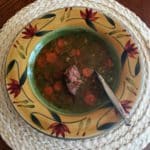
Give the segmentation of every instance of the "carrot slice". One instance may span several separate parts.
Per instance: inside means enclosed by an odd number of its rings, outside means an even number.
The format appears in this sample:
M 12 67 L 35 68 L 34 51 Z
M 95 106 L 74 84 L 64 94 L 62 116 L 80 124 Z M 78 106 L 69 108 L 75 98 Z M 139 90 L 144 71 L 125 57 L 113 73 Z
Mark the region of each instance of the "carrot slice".
M 87 105 L 92 106 L 96 103 L 96 98 L 94 94 L 91 93 L 93 92 L 88 92 L 85 94 L 84 101 Z
M 43 91 L 46 96 L 51 96 L 51 95 L 53 92 L 53 88 L 50 86 L 46 86 Z
M 71 54 L 69 55 L 79 57 L 81 53 L 80 54 L 80 49 L 72 49 Z
M 47 53 L 46 54 L 46 59 L 48 63 L 55 63 L 57 61 L 58 57 L 56 53 L 54 52 L 49 52 Z
M 60 49 L 64 48 L 65 44 L 65 43 L 64 39 L 61 38 L 57 40 L 57 44 L 58 48 L 62 48 Z
M 93 70 L 87 67 L 85 68 L 83 68 L 82 71 L 83 76 L 88 78 L 89 77 L 92 75 L 93 71 Z
M 41 56 L 39 57 L 38 57 L 37 61 L 37 65 L 41 68 L 43 68 L 46 64 L 45 57 Z
M 59 81 L 57 81 L 54 85 L 53 87 L 55 91 L 61 91 L 62 89 L 62 83 Z

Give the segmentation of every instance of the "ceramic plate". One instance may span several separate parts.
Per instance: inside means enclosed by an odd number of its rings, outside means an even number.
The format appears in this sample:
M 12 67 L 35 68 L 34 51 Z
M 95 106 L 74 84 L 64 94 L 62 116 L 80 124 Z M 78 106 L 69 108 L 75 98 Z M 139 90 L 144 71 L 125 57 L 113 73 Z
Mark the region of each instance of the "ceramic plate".
M 118 22 L 114 19 L 96 10 L 82 7 L 71 7 L 69 8 L 65 8 L 52 11 L 34 20 L 25 27 L 18 35 L 14 41 L 7 56 L 6 69 L 6 85 L 9 97 L 17 111 L 22 117 L 27 122 L 33 127 L 38 130 L 54 137 L 70 139 L 79 139 L 92 137 L 98 135 L 117 124 L 121 119 L 114 107 L 109 99 L 97 106 L 99 107 L 88 112 L 71 114 L 63 113 L 58 109 L 52 109 L 46 106 L 46 104 L 37 96 L 31 81 L 30 74 L 32 62 L 32 55 L 41 50 L 45 45 L 49 43 L 52 36 L 60 30 L 69 30 L 75 28 L 79 29 L 83 28 L 90 32 L 97 34 L 113 46 L 107 49 L 115 49 L 118 59 L 114 59 L 117 63 L 114 69 L 118 66 L 119 68 L 117 74 L 116 82 L 119 81 L 117 85 L 114 89 L 115 93 L 124 109 L 128 114 L 136 101 L 140 89 L 141 81 L 141 75 L 139 54 L 136 45 L 129 32 Z M 114 64 L 110 59 L 106 59 L 103 65 L 107 68 L 111 68 Z M 79 55 L 78 51 L 76 56 L 73 57 L 84 57 Z

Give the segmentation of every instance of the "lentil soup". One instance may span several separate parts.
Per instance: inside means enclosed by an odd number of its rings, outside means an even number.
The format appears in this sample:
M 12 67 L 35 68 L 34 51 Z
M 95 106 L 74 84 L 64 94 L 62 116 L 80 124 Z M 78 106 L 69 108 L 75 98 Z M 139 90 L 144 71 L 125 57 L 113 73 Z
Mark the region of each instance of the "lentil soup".
M 102 86 L 98 81 L 97 77 L 92 70 L 95 69 L 101 74 L 113 90 L 115 90 L 118 84 L 120 71 L 119 59 L 114 49 L 111 44 L 106 42 L 106 40 L 100 37 L 92 31 L 86 29 L 78 28 L 77 29 L 64 31 L 63 32 L 59 31 L 59 36 L 57 36 L 52 40 L 47 43 L 39 52 L 35 60 L 34 65 L 33 74 L 36 86 L 38 91 L 45 101 L 50 104 L 51 108 L 56 111 L 67 114 L 80 114 L 89 112 L 97 109 L 103 106 L 103 104 L 107 103 L 109 100 Z M 69 90 L 67 86 L 67 78 L 65 74 L 66 70 L 74 65 L 77 68 L 81 83 L 73 94 Z

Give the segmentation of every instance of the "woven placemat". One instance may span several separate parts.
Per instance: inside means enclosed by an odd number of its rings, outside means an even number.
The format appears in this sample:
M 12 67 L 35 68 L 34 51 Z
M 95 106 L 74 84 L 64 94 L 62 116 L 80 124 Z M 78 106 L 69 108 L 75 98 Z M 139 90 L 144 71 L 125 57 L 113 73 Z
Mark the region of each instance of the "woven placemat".
M 113 0 L 91 0 L 93 1 L 85 0 L 38 0 L 24 8 L 20 11 L 7 22 L 0 31 L 0 66 L 1 70 L 0 75 L 0 133 L 9 146 L 17 150 L 35 150 L 37 149 L 44 150 L 48 149 L 53 150 L 63 150 L 61 149 L 70 150 L 80 150 L 84 149 L 90 150 L 90 149 L 94 150 L 103 149 L 103 150 L 112 149 L 110 150 L 117 149 L 140 150 L 146 146 L 150 141 L 150 31 L 146 25 L 133 13 Z M 117 126 L 111 130 L 104 133 L 100 136 L 93 138 L 84 140 L 70 141 L 60 140 L 53 138 L 47 136 L 37 131 L 28 125 L 19 115 L 14 109 L 6 93 L 6 90 L 4 86 L 4 73 L 3 69 L 5 61 L 6 56 L 10 46 L 13 40 L 17 34 L 24 26 L 35 18 L 42 14 L 55 9 L 60 8 L 68 6 L 84 6 L 93 8 L 101 11 L 105 13 L 114 18 L 118 19 L 129 31 L 132 35 L 140 51 L 141 59 L 143 66 L 143 83 L 140 95 L 134 108 L 135 111 L 132 111 L 131 115 L 132 121 L 132 125 L 129 127 L 127 127 L 121 123 Z

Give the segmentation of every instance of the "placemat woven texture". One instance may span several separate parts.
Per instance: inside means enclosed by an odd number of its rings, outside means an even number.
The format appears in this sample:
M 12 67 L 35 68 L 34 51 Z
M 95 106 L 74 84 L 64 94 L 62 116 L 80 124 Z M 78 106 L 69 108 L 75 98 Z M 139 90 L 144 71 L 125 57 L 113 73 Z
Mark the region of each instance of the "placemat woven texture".
M 2 137 L 12 149 L 19 150 L 38 150 L 36 149 L 45 150 L 101 150 L 99 149 L 108 150 L 118 149 L 125 150 L 140 150 L 146 146 L 150 141 L 150 31 L 146 25 L 133 13 L 126 8 L 117 3 L 115 0 L 73 0 L 38 0 L 24 8 L 11 18 L 7 22 L 0 31 L 0 69 L 1 67 L 0 76 L 0 133 Z M 94 138 L 82 140 L 73 141 L 69 141 L 61 140 L 49 137 L 37 131 L 28 125 L 19 115 L 14 109 L 6 93 L 6 89 L 4 85 L 4 65 L 8 51 L 13 40 L 17 34 L 24 26 L 35 18 L 42 14 L 55 9 L 70 6 L 84 6 L 93 8 L 101 11 L 105 13 L 114 18 L 118 19 L 132 35 L 139 49 L 139 52 L 141 56 L 143 76 L 143 83 L 140 95 L 134 108 L 131 114 L 132 125 L 129 128 L 121 123 L 111 130 L 106 132 L 99 136 Z

